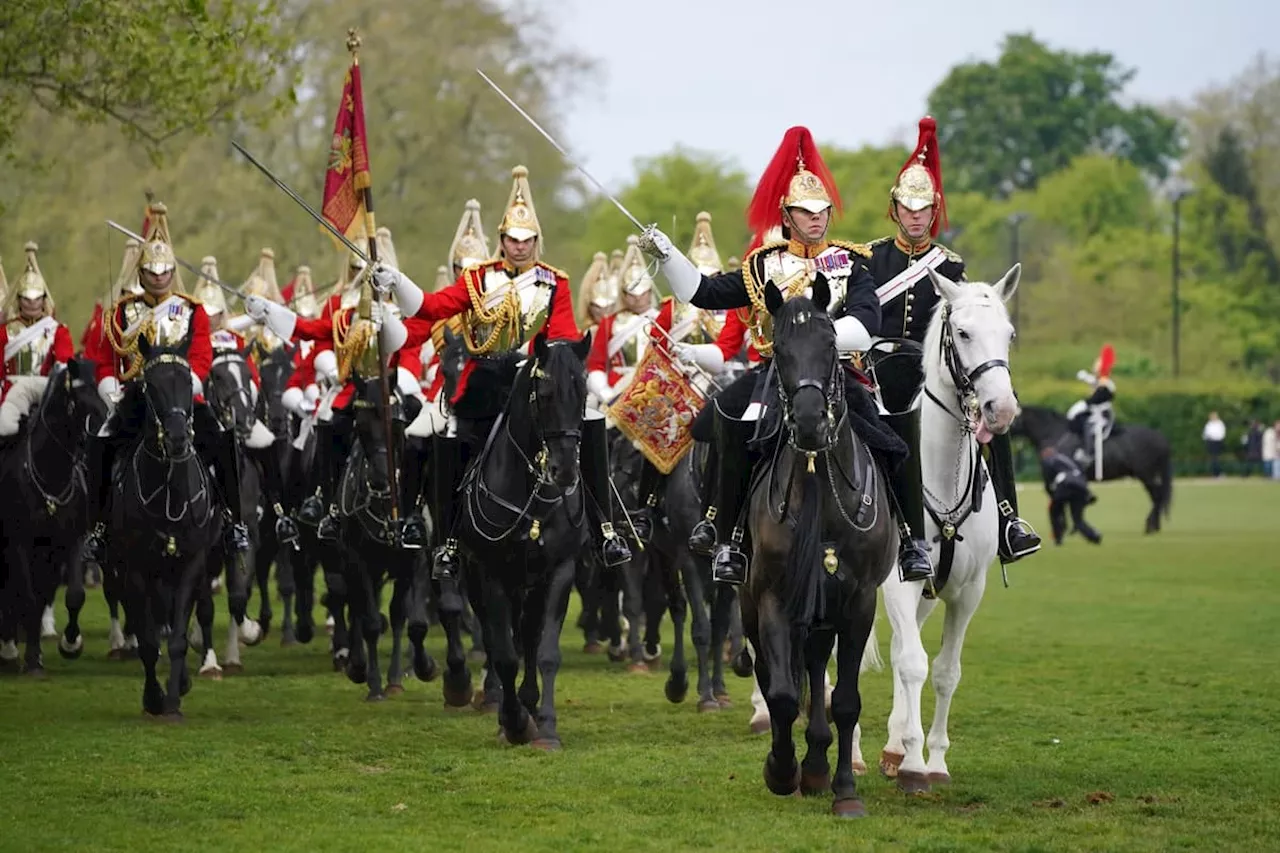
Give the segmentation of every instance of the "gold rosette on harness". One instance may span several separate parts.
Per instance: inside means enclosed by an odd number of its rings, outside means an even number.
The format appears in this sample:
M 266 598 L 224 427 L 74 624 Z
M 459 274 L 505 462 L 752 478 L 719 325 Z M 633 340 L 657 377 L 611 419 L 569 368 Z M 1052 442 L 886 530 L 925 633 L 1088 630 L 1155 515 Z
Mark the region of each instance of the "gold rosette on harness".
M 693 446 L 692 423 L 705 404 L 705 399 L 690 379 L 672 359 L 664 347 L 650 346 L 636 368 L 626 389 L 606 410 L 615 425 L 662 474 L 669 474 Z

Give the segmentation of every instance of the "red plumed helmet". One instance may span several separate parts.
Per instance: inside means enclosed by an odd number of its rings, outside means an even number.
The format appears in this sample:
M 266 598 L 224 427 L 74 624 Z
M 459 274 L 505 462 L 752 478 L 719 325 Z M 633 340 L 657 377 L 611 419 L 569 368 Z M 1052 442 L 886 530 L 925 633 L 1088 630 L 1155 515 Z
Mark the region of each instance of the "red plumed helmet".
M 941 230 L 946 227 L 947 219 L 943 189 L 936 121 L 929 115 L 920 120 L 917 146 L 905 163 L 891 191 L 890 218 L 894 218 L 894 202 L 899 203 L 909 210 L 918 211 L 933 204 L 935 209 L 930 228 L 930 235 L 936 238 Z
M 783 224 L 782 213 L 786 207 L 800 207 L 815 213 L 831 207 L 841 212 L 842 204 L 832 176 L 821 156 L 809 130 L 801 125 L 788 130 L 760 180 L 747 210 L 747 222 L 751 231 L 759 236 Z
M 1096 365 L 1095 375 L 1100 379 L 1107 379 L 1115 363 L 1116 357 L 1114 349 L 1112 345 L 1108 343 L 1102 346 Z

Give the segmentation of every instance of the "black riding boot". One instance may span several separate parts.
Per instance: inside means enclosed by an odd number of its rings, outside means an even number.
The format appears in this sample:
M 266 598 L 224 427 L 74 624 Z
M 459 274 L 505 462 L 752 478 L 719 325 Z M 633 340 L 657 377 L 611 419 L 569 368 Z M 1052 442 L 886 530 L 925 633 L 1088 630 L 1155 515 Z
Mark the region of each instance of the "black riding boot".
M 285 491 L 280 459 L 280 447 L 274 445 L 253 452 L 263 472 L 266 498 L 270 501 L 276 516 L 275 531 L 280 544 L 292 546 L 295 551 L 300 549 L 298 541 L 299 534 L 297 528 L 289 514 L 283 506 Z
M 432 436 L 431 508 L 438 544 L 432 554 L 432 578 L 439 581 L 456 579 L 458 572 L 457 541 L 453 537 L 456 514 L 457 495 L 463 469 L 462 452 L 463 448 L 461 439 L 441 436 Z
M 325 509 L 324 494 L 328 484 L 330 463 L 329 458 L 332 452 L 333 432 L 331 423 L 317 422 L 314 426 L 316 433 L 316 446 L 312 464 L 311 479 L 315 481 L 314 491 L 302 503 L 298 512 L 298 521 L 313 527 L 319 524 L 326 514 Z
M 918 409 L 892 415 L 883 415 L 882 419 L 908 446 L 909 454 L 896 471 L 889 474 L 888 481 L 899 509 L 901 529 L 900 534 L 899 565 L 901 581 L 906 582 L 930 580 L 933 576 L 928 544 L 923 538 L 924 528 L 924 505 L 920 461 L 920 414 Z
M 407 439 L 402 442 L 401 487 L 401 508 L 404 514 L 404 521 L 401 538 L 401 546 L 407 550 L 420 550 L 425 546 L 428 538 L 426 526 L 419 504 L 424 460 L 423 446 L 419 441 Z
M 718 481 L 719 452 L 716 441 L 710 442 L 702 480 L 704 484 L 704 513 L 692 529 L 687 543 L 691 553 L 709 557 L 713 553 L 716 540 L 716 532 L 715 521 L 718 513 L 716 492 L 713 484 Z
M 717 412 L 715 424 L 716 430 L 715 440 L 719 461 L 715 484 L 715 513 L 716 542 L 712 558 L 713 577 L 716 582 L 737 586 L 745 583 L 748 565 L 747 555 L 742 548 L 745 530 L 740 518 L 752 475 L 753 461 L 749 445 L 757 425 L 755 421 L 739 421 L 724 416 Z
M 638 510 L 632 514 L 631 525 L 634 529 L 636 537 L 641 543 L 647 543 L 651 541 L 653 530 L 656 524 L 658 497 L 665 476 L 647 459 L 642 457 L 641 470 L 638 487 Z
M 234 431 L 224 429 L 216 435 L 216 466 L 227 511 L 230 516 L 230 522 L 224 531 L 224 543 L 229 553 L 244 552 L 250 551 L 252 546 L 248 533 L 248 528 L 244 521 L 239 465 Z
M 1016 487 L 1010 437 L 1006 434 L 994 436 L 989 444 L 988 464 L 998 504 L 999 516 L 998 552 L 1002 563 L 1011 563 L 1039 550 L 1041 546 L 1041 539 L 1026 521 L 1018 517 Z
M 592 537 L 600 551 L 605 565 L 610 567 L 620 565 L 631 559 L 631 551 L 625 540 L 616 533 L 612 525 L 613 512 L 612 489 L 610 484 L 606 424 L 603 418 L 583 421 L 580 460 L 582 481 L 587 489 L 586 502 L 587 513 L 592 532 Z
M 82 562 L 100 565 L 104 562 L 107 539 L 107 514 L 112 480 L 111 473 L 116 446 L 115 437 L 109 436 L 88 435 L 86 441 L 87 465 L 87 481 L 86 485 L 88 509 L 88 517 L 91 527 L 82 547 Z

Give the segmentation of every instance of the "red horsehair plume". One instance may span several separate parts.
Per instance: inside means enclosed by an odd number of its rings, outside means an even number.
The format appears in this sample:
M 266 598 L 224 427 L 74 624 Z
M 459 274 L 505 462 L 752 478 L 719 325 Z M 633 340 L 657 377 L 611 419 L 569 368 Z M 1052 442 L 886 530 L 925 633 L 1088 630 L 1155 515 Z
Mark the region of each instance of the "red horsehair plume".
M 816 175 L 825 187 L 836 210 L 841 212 L 842 204 L 833 177 L 821 156 L 809 130 L 801 125 L 787 130 L 781 143 L 761 177 L 747 211 L 747 224 L 753 234 L 762 235 L 773 227 L 782 225 L 781 202 L 788 192 L 790 183 L 803 161 L 803 167 Z
M 899 174 L 899 180 L 903 173 L 914 164 L 918 163 L 926 169 L 932 178 L 936 195 L 936 209 L 930 231 L 931 237 L 936 238 L 941 230 L 947 228 L 947 214 L 944 196 L 936 120 L 930 116 L 925 116 L 919 121 L 918 141 L 915 149 L 905 162 Z M 890 218 L 893 218 L 893 200 L 890 204 Z

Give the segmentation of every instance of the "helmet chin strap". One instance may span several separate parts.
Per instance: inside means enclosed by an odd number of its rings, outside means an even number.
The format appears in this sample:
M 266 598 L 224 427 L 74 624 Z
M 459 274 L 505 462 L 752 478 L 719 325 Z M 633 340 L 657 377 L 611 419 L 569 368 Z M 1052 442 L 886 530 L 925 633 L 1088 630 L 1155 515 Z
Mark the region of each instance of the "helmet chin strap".
M 894 202 L 891 217 L 897 226 L 899 234 L 905 242 L 913 246 L 917 246 L 932 241 L 932 228 L 937 216 L 937 205 L 930 205 L 931 215 L 929 221 L 923 234 L 918 240 L 912 238 L 906 229 L 898 215 L 898 202 Z
M 828 218 L 827 226 L 817 238 L 811 240 L 804 236 L 794 222 L 791 216 L 788 208 L 783 208 L 782 214 L 786 228 L 787 228 L 792 239 L 796 239 L 800 242 L 812 245 L 816 245 L 821 243 L 825 239 L 831 223 L 830 215 Z

